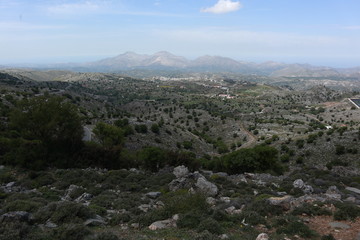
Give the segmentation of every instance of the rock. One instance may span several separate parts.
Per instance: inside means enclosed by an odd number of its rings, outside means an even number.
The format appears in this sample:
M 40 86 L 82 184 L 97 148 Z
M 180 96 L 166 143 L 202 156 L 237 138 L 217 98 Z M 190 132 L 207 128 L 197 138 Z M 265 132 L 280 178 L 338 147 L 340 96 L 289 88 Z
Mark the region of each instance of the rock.
M 73 200 L 71 196 L 72 193 L 76 190 L 82 188 L 82 187 L 75 185 L 70 185 L 68 189 L 66 190 L 64 196 L 60 199 L 63 201 L 69 201 Z
M 216 205 L 216 199 L 212 197 L 207 197 L 206 200 L 207 203 L 212 206 Z
M 2 170 L 6 167 L 4 165 L 0 165 L 0 170 Z
M 346 187 L 345 189 L 354 193 L 359 194 L 360 194 L 360 189 L 359 189 L 352 187 Z
M 341 196 L 340 192 L 341 193 L 336 186 L 330 186 L 327 190 L 325 194 L 326 198 L 329 200 L 341 200 Z
M 227 234 L 223 234 L 218 237 L 223 240 L 225 239 L 229 239 L 229 236 Z
M 308 185 L 304 185 L 302 189 L 305 194 L 309 194 L 313 193 L 314 189 L 313 190 L 312 186 Z
M 356 198 L 355 197 L 351 197 L 351 196 L 347 198 L 343 201 L 351 203 L 356 203 Z
M 225 203 L 230 203 L 231 200 L 230 197 L 221 197 L 220 200 L 221 201 Z
M 151 205 L 147 204 L 143 204 L 137 207 L 142 211 L 146 213 L 147 212 L 151 209 Z
M 291 207 L 291 203 L 293 199 L 293 197 L 288 195 L 281 197 L 271 197 L 266 200 L 272 205 L 279 206 L 280 206 L 285 210 L 289 210 Z
M 0 223 L 4 222 L 13 221 L 30 222 L 34 219 L 33 218 L 31 214 L 27 212 L 23 211 L 15 211 L 13 212 L 9 212 L 4 214 L 0 216 Z
M 179 217 L 175 215 L 174 214 L 173 218 L 165 220 L 159 221 L 157 221 L 151 224 L 148 228 L 151 230 L 156 230 L 163 229 L 167 228 L 176 227 L 176 221 L 177 221 Z
M 87 219 L 84 223 L 85 226 L 99 226 L 106 225 L 106 224 L 105 220 L 101 217 L 102 216 L 96 215 L 96 217 L 92 219 Z
M 186 176 L 190 173 L 189 172 L 188 168 L 182 165 L 181 166 L 175 167 L 173 171 L 173 173 L 176 177 L 177 178 L 181 178 Z
M 212 183 L 207 180 L 206 179 L 206 178 L 202 176 L 201 178 L 200 176 L 195 184 L 195 185 L 201 193 L 203 193 L 207 195 L 208 196 L 216 196 L 218 192 L 218 189 L 216 185 Z
M 298 179 L 293 182 L 293 186 L 294 188 L 298 188 L 302 189 L 304 186 L 305 185 L 302 179 Z
M 340 229 L 349 229 L 350 227 L 350 226 L 344 223 L 340 222 L 330 222 L 329 225 L 331 228 Z
M 76 199 L 75 198 L 75 202 L 82 203 L 88 203 L 93 197 L 93 195 L 88 193 L 84 193 Z
M 227 208 L 226 207 L 225 212 L 229 214 L 233 214 L 233 213 L 236 208 L 233 206 L 231 206 Z
M 132 223 L 130 226 L 135 229 L 139 229 L 140 228 L 140 224 L 138 223 Z
M 6 188 L 10 188 L 14 187 L 16 183 L 14 182 L 10 182 L 5 185 Z
M 185 178 L 178 178 L 173 180 L 168 184 L 170 191 L 176 191 L 182 189 L 187 189 L 191 188 L 192 184 L 192 183 L 191 179 Z
M 44 227 L 49 228 L 57 228 L 58 226 L 58 225 L 54 223 L 49 220 L 48 220 L 44 226 Z
M 161 201 L 157 201 L 154 206 L 156 209 L 164 207 L 166 205 Z
M 264 233 L 262 233 L 258 235 L 256 239 L 257 240 L 269 240 L 269 238 L 268 234 Z
M 152 199 L 154 199 L 158 198 L 161 194 L 161 192 L 150 192 L 146 194 L 146 196 Z

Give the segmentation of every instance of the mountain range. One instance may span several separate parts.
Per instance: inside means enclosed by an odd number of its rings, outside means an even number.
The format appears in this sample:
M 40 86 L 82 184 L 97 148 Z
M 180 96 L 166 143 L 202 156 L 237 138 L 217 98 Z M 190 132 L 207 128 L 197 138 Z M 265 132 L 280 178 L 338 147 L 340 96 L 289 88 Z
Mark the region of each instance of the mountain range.
M 143 54 L 139 54 L 132 52 L 126 52 L 117 56 L 103 59 L 98 61 L 83 63 L 72 63 L 31 66 L 26 67 L 46 69 L 54 69 L 69 70 L 85 72 L 119 72 L 139 70 L 160 71 L 195 72 L 208 72 L 212 73 L 227 72 L 245 74 L 253 74 L 274 77 L 330 77 L 334 78 L 343 77 L 360 79 L 360 67 L 352 68 L 334 68 L 330 67 L 314 66 L 307 64 L 288 64 L 270 61 L 262 63 L 258 63 L 238 61 L 230 58 L 218 56 L 210 56 L 208 55 L 197 58 L 194 60 L 189 60 L 184 57 L 175 55 L 165 51 L 161 51 L 151 55 Z

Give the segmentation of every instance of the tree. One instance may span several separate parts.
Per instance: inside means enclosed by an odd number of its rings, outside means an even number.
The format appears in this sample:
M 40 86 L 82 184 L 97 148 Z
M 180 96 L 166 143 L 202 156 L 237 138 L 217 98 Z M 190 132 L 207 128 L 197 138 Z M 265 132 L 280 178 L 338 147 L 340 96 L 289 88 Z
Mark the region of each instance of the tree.
M 95 135 L 96 139 L 103 147 L 108 147 L 108 148 L 116 146 L 121 145 L 123 144 L 124 132 L 122 129 L 116 126 L 108 124 L 102 122 L 98 122 L 95 127 L 93 131 Z
M 165 166 L 166 158 L 166 154 L 164 150 L 160 148 L 156 147 L 147 147 L 143 149 L 142 149 L 139 154 L 139 158 L 143 165 L 146 169 L 155 172 L 157 171 L 161 168 Z
M 71 156 L 81 148 L 82 144 L 83 129 L 76 107 L 61 97 L 47 96 L 43 96 L 20 101 L 15 109 L 10 113 L 9 122 L 9 126 L 16 137 L 12 140 L 18 143 L 17 149 L 13 149 L 9 156 L 13 156 L 8 160 L 16 164 L 29 167 L 35 167 L 32 163 L 36 163 L 36 168 L 55 165 L 65 167 L 71 162 Z

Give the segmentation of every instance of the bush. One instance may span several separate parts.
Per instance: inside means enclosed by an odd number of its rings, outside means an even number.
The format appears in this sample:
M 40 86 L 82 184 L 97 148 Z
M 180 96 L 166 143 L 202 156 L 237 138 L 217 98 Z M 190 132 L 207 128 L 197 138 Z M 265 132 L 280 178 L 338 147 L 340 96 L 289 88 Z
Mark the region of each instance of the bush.
M 306 238 L 315 237 L 316 233 L 312 230 L 299 219 L 294 217 L 285 217 L 277 220 L 277 225 L 281 225 L 277 228 L 276 232 L 280 234 L 282 233 L 290 235 L 298 235 L 301 237 Z
M 278 152 L 274 147 L 266 146 L 259 145 L 253 148 L 242 149 L 231 153 L 224 156 L 219 160 L 223 162 L 225 172 L 232 174 L 247 172 L 264 172 L 271 171 L 279 174 L 283 172 L 283 168 L 278 160 Z
M 86 237 L 91 234 L 90 230 L 82 225 L 78 224 L 72 225 L 74 224 L 67 224 L 69 225 L 64 225 L 54 230 L 54 238 L 52 239 L 63 240 L 82 240 Z
M 85 220 L 94 216 L 94 212 L 89 209 L 89 208 L 77 203 L 69 202 L 61 202 L 59 203 L 52 203 L 45 207 L 41 209 L 35 214 L 35 218 L 40 222 L 45 222 L 50 218 L 53 222 L 60 225 L 64 224 L 77 223 L 81 223 Z
M 119 238 L 117 236 L 110 232 L 103 232 L 98 234 L 91 240 L 119 240 Z
M 220 225 L 217 221 L 211 218 L 206 218 L 208 219 L 203 220 L 198 226 L 197 230 L 200 232 L 207 230 L 208 231 L 211 233 L 216 234 L 218 235 L 223 233 L 223 230 Z
M 335 205 L 337 208 L 336 212 L 334 214 L 334 219 L 337 220 L 354 220 L 358 217 L 360 217 L 360 208 L 357 206 L 353 204 L 349 203 L 336 203 Z
M 166 152 L 160 148 L 156 147 L 147 147 L 143 149 L 142 149 L 139 154 L 139 159 L 142 163 L 145 169 L 155 172 L 159 170 L 161 168 L 165 166 L 166 158 Z
M 330 216 L 332 215 L 332 212 L 326 209 L 325 209 L 318 205 L 307 203 L 304 204 L 294 209 L 291 213 L 293 215 L 300 215 L 305 214 L 309 216 L 319 216 L 323 215 Z

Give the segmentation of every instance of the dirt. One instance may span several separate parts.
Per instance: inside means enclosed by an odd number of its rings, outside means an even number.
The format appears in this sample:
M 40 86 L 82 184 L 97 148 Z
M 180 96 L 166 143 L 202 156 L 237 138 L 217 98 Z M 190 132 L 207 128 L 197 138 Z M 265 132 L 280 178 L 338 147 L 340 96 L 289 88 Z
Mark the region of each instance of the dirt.
M 309 217 L 307 225 L 312 229 L 316 231 L 320 236 L 332 234 L 335 239 L 338 240 L 355 240 L 359 239 L 360 229 L 360 218 L 357 218 L 356 221 L 335 221 L 332 216 L 315 216 L 310 218 Z M 338 222 L 346 224 L 350 226 L 350 228 L 346 229 L 335 229 L 333 228 L 328 224 L 332 222 Z

